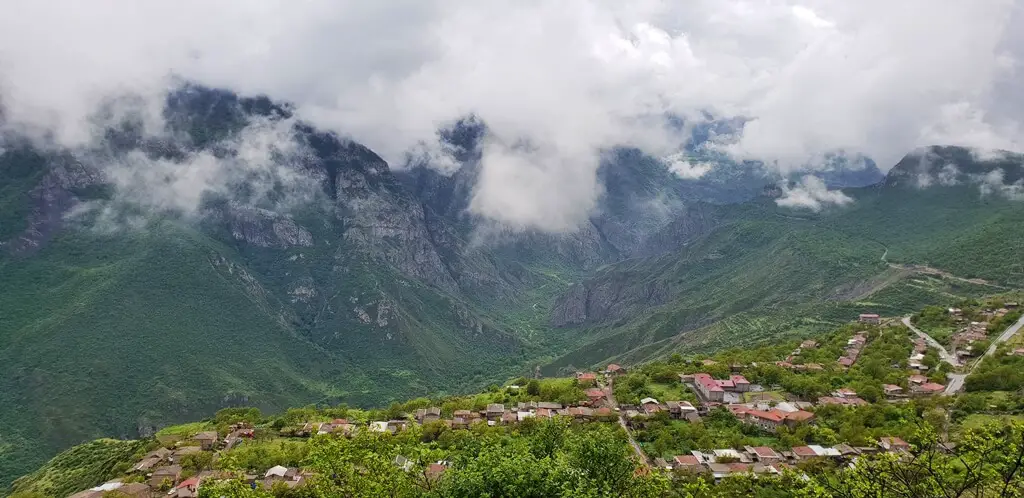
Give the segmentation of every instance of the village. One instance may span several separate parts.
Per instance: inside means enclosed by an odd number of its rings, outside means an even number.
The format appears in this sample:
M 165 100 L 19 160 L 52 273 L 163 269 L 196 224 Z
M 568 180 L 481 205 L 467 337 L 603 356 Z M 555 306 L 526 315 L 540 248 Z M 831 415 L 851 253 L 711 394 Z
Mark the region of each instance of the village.
M 710 358 L 683 360 L 682 370 L 631 391 L 635 375 L 623 365 L 610 364 L 599 371 L 579 371 L 570 379 L 554 379 L 578 392 L 577 402 L 564 403 L 526 394 L 529 387 L 511 383 L 487 398 L 524 399 L 513 403 L 475 401 L 478 407 L 453 409 L 450 405 L 421 406 L 388 419 L 338 418 L 305 421 L 272 429 L 238 419 L 226 427 L 202 431 L 172 440 L 162 440 L 161 446 L 146 453 L 126 471 L 127 476 L 75 494 L 71 498 L 100 498 L 113 489 L 129 497 L 195 497 L 205 481 L 241 480 L 254 489 L 298 489 L 314 475 L 296 466 L 276 465 L 243 473 L 216 469 L 215 461 L 235 448 L 256 443 L 272 431 L 272 437 L 285 441 L 319 437 L 353 438 L 360 434 L 399 435 L 412 428 L 437 427 L 452 431 L 509 430 L 555 418 L 573 424 L 619 424 L 626 433 L 640 463 L 647 468 L 669 472 L 706 475 L 715 480 L 738 474 L 778 474 L 815 460 L 848 463 L 862 456 L 885 452 L 908 456 L 914 448 L 897 433 L 881 434 L 869 440 L 839 442 L 834 444 L 747 444 L 680 451 L 649 451 L 651 442 L 638 437 L 653 426 L 702 425 L 706 418 L 728 416 L 746 432 L 766 435 L 793 434 L 818 423 L 821 410 L 827 407 L 853 410 L 880 401 L 898 405 L 916 398 L 942 395 L 946 386 L 935 381 L 938 374 L 922 361 L 929 352 L 928 344 L 893 320 L 884 321 L 876 314 L 862 314 L 857 322 L 824 343 L 819 339 L 807 339 L 775 361 L 725 363 Z M 904 358 L 883 358 L 886 382 L 877 386 L 878 394 L 865 398 L 850 384 L 809 396 L 751 380 L 769 378 L 765 372 L 784 371 L 797 380 L 829 375 L 831 379 L 844 379 L 867 356 L 877 364 L 879 351 L 900 351 Z M 423 480 L 441 480 L 451 463 L 441 459 L 422 466 Z M 404 471 L 413 471 L 413 456 L 397 455 L 391 464 Z M 662 401 L 651 395 L 656 388 L 676 396 Z

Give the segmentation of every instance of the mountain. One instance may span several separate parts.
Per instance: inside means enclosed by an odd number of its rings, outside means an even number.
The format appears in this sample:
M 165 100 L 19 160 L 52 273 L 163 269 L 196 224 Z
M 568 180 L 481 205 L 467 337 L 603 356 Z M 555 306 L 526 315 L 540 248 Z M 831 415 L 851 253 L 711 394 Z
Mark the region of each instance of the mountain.
M 779 208 L 763 189 L 785 179 L 752 175 L 738 188 L 721 179 L 744 174 L 739 164 L 698 182 L 677 178 L 660 162 L 631 149 L 607 150 L 599 174 L 606 191 L 592 217 L 572 234 L 510 233 L 466 211 L 480 166 L 476 145 L 487 129 L 471 117 L 443 132 L 463 166 L 448 176 L 414 163 L 396 170 L 364 146 L 296 120 L 286 104 L 188 85 L 170 96 L 163 112 L 169 130 L 153 139 L 139 119 L 110 122 L 103 146 L 87 150 L 44 149 L 14 135 L 4 137 L 0 165 L 0 314 L 0 482 L 4 485 L 69 445 L 94 438 L 144 436 L 165 425 L 197 418 L 223 407 L 252 404 L 270 412 L 308 403 L 374 406 L 409 397 L 470 390 L 542 367 L 547 373 L 617 358 L 639 361 L 673 351 L 706 349 L 820 329 L 870 308 L 896 311 L 1021 283 L 1020 204 L 1009 199 L 1016 176 L 1003 174 L 1004 188 L 982 195 L 977 180 L 923 190 L 899 180 L 912 166 L 902 163 L 877 185 L 846 190 L 856 202 L 814 213 Z M 962 172 L 993 171 L 991 164 L 960 155 Z M 207 187 L 192 201 L 182 178 Z M 950 273 L 945 277 L 900 265 L 930 265 Z M 837 165 L 835 182 L 854 181 Z M 992 283 L 969 283 L 956 278 L 986 278 Z

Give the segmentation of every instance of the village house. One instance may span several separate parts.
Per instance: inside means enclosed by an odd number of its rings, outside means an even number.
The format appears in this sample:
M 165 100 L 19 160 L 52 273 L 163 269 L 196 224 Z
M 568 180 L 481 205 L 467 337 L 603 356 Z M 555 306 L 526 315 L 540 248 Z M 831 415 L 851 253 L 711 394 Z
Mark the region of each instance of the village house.
M 511 425 L 517 423 L 519 419 L 516 412 L 507 411 L 502 414 L 501 419 L 501 423 L 504 425 Z
M 678 419 L 684 419 L 688 413 L 692 413 L 696 415 L 698 411 L 692 404 L 686 401 L 668 401 L 666 404 L 671 417 Z
M 798 461 L 811 460 L 809 459 L 819 458 L 819 455 L 815 451 L 815 450 L 808 446 L 798 446 L 796 447 L 792 447 L 790 451 L 791 451 L 794 459 Z
M 852 389 L 843 387 L 831 393 L 836 397 L 844 398 L 853 397 L 857 397 L 858 393 Z
M 800 424 L 809 422 L 814 419 L 815 415 L 810 412 L 802 410 L 798 410 L 793 412 L 784 413 L 784 423 L 788 426 L 792 428 Z
M 596 382 L 596 374 L 592 372 L 580 372 L 576 374 L 576 379 L 580 386 L 593 386 Z
M 799 347 L 803 350 L 806 349 L 813 349 L 817 347 L 818 347 L 818 342 L 814 340 L 810 339 L 809 339 L 802 342 Z
M 488 404 L 486 408 L 485 415 L 488 421 L 496 421 L 500 420 L 502 416 L 505 412 L 505 408 L 503 404 Z
M 874 325 L 880 324 L 881 320 L 880 316 L 877 314 L 866 313 L 864 314 L 860 314 L 858 321 L 861 323 L 872 324 L 876 324 Z
M 880 437 L 878 443 L 879 447 L 883 450 L 889 452 L 909 452 L 911 448 L 910 445 L 899 437 Z
M 774 463 L 783 461 L 783 456 L 771 448 L 766 446 L 754 447 L 746 446 L 744 449 L 751 459 L 764 463 Z
M 729 379 L 716 380 L 707 373 L 697 373 L 693 375 L 693 382 L 696 389 L 706 401 L 717 402 L 722 402 L 725 397 L 725 392 L 748 392 L 750 388 L 750 382 L 741 375 L 731 375 Z
M 680 471 L 692 473 L 699 473 L 704 472 L 705 469 L 702 460 L 696 456 L 692 455 L 678 455 L 673 458 L 674 462 L 674 468 Z
M 908 376 L 908 382 L 911 384 L 922 384 L 928 382 L 928 378 L 926 376 L 918 374 Z
M 423 424 L 440 421 L 441 416 L 441 409 L 437 407 L 431 407 L 423 409 L 419 409 L 414 412 L 414 417 L 419 424 Z
M 192 477 L 183 481 L 174 488 L 170 496 L 174 498 L 193 498 L 198 496 L 198 490 L 200 483 L 199 477 Z
M 595 406 L 601 403 L 606 397 L 606 393 L 602 389 L 598 388 L 589 388 L 585 390 L 585 394 L 588 398 L 588 402 L 591 406 Z
M 197 442 L 198 442 L 202 450 L 207 451 L 214 449 L 219 439 L 219 437 L 216 431 L 207 431 L 196 434 L 192 439 Z
M 743 421 L 750 424 L 755 425 L 769 432 L 776 432 L 779 426 L 783 425 L 785 419 L 782 414 L 775 412 L 756 410 L 749 410 L 744 414 Z
M 930 395 L 942 393 L 945 389 L 945 385 L 929 382 L 912 386 L 911 390 L 911 394 L 916 395 Z
M 651 398 L 645 398 L 641 400 L 641 408 L 643 412 L 649 415 L 662 411 L 663 411 L 663 408 L 657 399 Z
M 172 485 L 176 483 L 180 480 L 182 469 L 181 465 L 169 465 L 154 470 L 147 482 L 151 488 L 158 488 L 166 481 L 171 483 Z
M 609 364 L 605 370 L 605 375 L 612 376 L 621 375 L 626 373 L 626 369 L 618 364 Z
M 901 386 L 890 384 L 883 384 L 883 391 L 885 395 L 890 397 L 895 396 L 899 396 L 903 394 L 903 389 Z

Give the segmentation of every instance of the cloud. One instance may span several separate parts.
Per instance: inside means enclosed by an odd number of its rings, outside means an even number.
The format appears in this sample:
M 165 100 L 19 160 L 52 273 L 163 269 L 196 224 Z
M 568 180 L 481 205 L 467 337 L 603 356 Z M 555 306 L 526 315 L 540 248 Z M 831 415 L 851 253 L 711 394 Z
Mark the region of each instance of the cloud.
M 584 0 L 545 3 L 538 0 L 395 0 L 391 2 L 247 0 L 221 1 L 43 0 L 0 6 L 0 95 L 6 124 L 64 144 L 89 145 L 95 137 L 88 118 L 99 104 L 126 91 L 157 103 L 176 77 L 247 93 L 262 93 L 294 102 L 298 116 L 362 142 L 400 168 L 411 152 L 446 172 L 455 167 L 436 130 L 472 113 L 488 125 L 481 176 L 470 208 L 474 213 L 511 226 L 563 232 L 586 218 L 602 192 L 596 176 L 601 151 L 616 145 L 636 146 L 657 158 L 678 153 L 687 133 L 666 125 L 664 115 L 679 116 L 690 126 L 712 115 L 748 118 L 742 137 L 718 147 L 736 159 L 759 159 L 783 173 L 798 170 L 811 159 L 838 149 L 867 154 L 885 170 L 914 147 L 939 143 L 1020 150 L 1024 96 L 1017 63 L 1024 49 L 1024 16 L 1017 1 L 906 0 L 902 2 L 826 0 L 696 0 L 691 2 Z M 217 178 L 198 177 L 169 186 L 206 185 Z M 692 165 L 683 174 L 698 174 L 703 166 Z
M 973 175 L 972 180 L 978 183 L 980 192 L 982 196 L 997 195 L 1013 201 L 1024 201 L 1024 179 L 1009 183 L 1005 182 L 1005 173 L 1003 169 L 997 168 L 984 175 Z
M 675 155 L 666 158 L 669 170 L 679 178 L 689 180 L 700 178 L 709 172 L 714 168 L 713 164 L 706 162 L 691 162 L 681 155 Z
M 852 203 L 853 199 L 838 190 L 829 190 L 822 179 L 811 175 L 806 175 L 794 186 L 782 183 L 782 196 L 776 200 L 776 204 L 783 207 L 808 209 L 816 212 L 821 210 L 828 205 L 846 205 Z
M 323 180 L 307 167 L 313 160 L 312 153 L 304 143 L 295 136 L 294 119 L 254 119 L 236 134 L 206 149 L 181 155 L 159 156 L 138 149 L 122 152 L 105 149 L 80 151 L 80 157 L 100 174 L 104 182 L 116 187 L 111 201 L 90 201 L 79 206 L 68 216 L 79 221 L 89 220 L 109 232 L 115 228 L 138 228 L 142 226 L 138 218 L 139 210 L 198 219 L 205 215 L 205 209 L 210 201 L 225 200 L 242 207 L 271 207 L 280 212 L 287 212 L 299 206 L 307 206 L 319 200 Z M 180 138 L 163 129 L 159 134 L 148 134 L 147 139 L 157 138 L 166 143 L 182 143 Z

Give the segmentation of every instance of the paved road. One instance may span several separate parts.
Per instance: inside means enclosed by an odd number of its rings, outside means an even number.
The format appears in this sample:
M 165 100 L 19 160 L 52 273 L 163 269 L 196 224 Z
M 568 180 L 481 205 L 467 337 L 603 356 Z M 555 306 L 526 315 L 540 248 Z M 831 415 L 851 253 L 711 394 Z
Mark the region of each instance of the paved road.
M 940 343 L 930 336 L 912 325 L 910 320 L 911 316 L 907 316 L 902 319 L 902 323 L 920 337 L 924 339 L 930 346 L 938 350 L 941 359 L 952 366 L 956 367 L 960 367 L 960 362 L 943 347 Z
M 1022 315 L 1020 319 L 1004 331 L 996 340 L 992 342 L 989 348 L 986 352 L 983 358 L 994 354 L 999 344 L 1007 341 L 1021 329 L 1024 324 L 1024 315 Z M 980 360 L 974 365 L 980 364 Z
M 649 466 L 650 464 L 646 455 L 640 446 L 635 440 L 626 423 L 625 414 L 620 411 L 619 414 L 619 423 L 620 425 L 627 435 L 629 443 L 633 449 L 637 456 L 644 466 Z M 607 399 L 612 408 L 618 410 L 618 404 L 614 397 L 613 390 L 613 381 L 609 379 L 609 384 L 603 388 Z
M 992 342 L 985 354 L 974 363 L 966 374 L 948 374 L 950 381 L 947 385 L 944 395 L 951 395 L 957 393 L 962 389 L 965 378 L 969 375 L 980 365 L 984 358 L 994 354 L 999 344 L 1007 341 L 1020 331 L 1024 324 L 1024 315 L 1019 320 L 1009 327 L 999 336 Z

